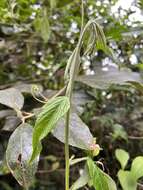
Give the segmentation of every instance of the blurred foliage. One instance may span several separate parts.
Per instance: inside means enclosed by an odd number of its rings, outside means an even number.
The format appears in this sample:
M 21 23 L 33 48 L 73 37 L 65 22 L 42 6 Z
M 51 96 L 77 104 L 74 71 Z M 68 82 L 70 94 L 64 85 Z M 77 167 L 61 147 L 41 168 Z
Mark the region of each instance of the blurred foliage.
M 52 91 L 46 89 L 58 90 L 64 86 L 63 76 L 68 57 L 70 56 L 77 42 L 80 30 L 81 21 L 80 0 L 60 0 L 0 0 L 0 89 L 4 89 L 8 87 L 18 86 L 25 84 L 41 84 L 44 89 L 43 93 L 46 97 L 51 95 Z M 121 148 L 129 150 L 131 157 L 135 157 L 139 155 L 143 155 L 142 143 L 143 129 L 143 109 L 142 88 L 141 84 L 133 82 L 130 86 L 112 85 L 105 89 L 92 89 L 83 84 L 77 83 L 76 90 L 84 88 L 83 92 L 79 94 L 76 100 L 80 112 L 84 121 L 90 125 L 90 129 L 97 138 L 98 143 L 102 146 L 103 150 L 99 155 L 105 167 L 105 171 L 108 173 L 117 181 L 117 172 L 119 168 L 118 164 L 115 160 L 114 152 L 116 148 Z M 143 0 L 129 2 L 130 6 L 120 5 L 120 0 L 84 0 L 85 12 L 85 23 L 90 19 L 96 19 L 103 27 L 109 47 L 114 51 L 114 59 L 107 57 L 103 51 L 99 50 L 91 57 L 85 55 L 82 60 L 81 74 L 93 74 L 102 69 L 107 70 L 110 66 L 129 69 L 137 72 L 142 78 L 143 64 L 143 25 L 141 20 L 143 17 Z M 35 185 L 32 189 L 45 190 L 45 189 L 56 190 L 63 189 L 64 178 L 63 147 L 58 141 L 54 144 L 52 136 L 44 141 L 45 150 L 43 154 L 37 174 L 37 178 Z M 1 144 L 0 163 L 5 163 L 4 160 L 4 152 L 8 138 L 13 128 L 8 127 L 10 123 L 16 122 L 15 113 L 8 111 L 5 106 L 0 105 L 1 110 L 0 115 L 1 133 L 0 138 Z M 16 190 L 20 188 L 11 177 L 8 173 L 7 168 L 3 165 L 0 180 L 0 190 L 10 189 L 10 186 Z M 36 102 L 27 91 L 24 92 L 25 100 L 24 109 L 30 111 L 38 107 L 40 103 Z M 73 168 L 71 172 L 73 181 L 77 178 L 79 168 Z M 81 155 L 82 153 L 71 147 L 71 152 Z M 50 155 L 54 156 L 58 160 L 48 159 L 44 156 Z M 52 141 L 54 145 L 48 145 L 48 141 Z M 83 101 L 86 103 L 84 109 L 82 104 Z M 9 178 L 9 186 L 6 183 Z M 58 167 L 53 164 L 58 163 Z M 30 120 L 31 124 L 34 121 Z M 120 184 L 118 189 L 121 189 Z

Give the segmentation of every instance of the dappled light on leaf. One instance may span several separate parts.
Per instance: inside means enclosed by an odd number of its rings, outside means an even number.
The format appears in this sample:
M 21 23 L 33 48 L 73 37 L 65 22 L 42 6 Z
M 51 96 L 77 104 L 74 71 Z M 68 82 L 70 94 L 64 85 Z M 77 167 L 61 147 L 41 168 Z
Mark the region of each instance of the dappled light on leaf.
M 93 137 L 89 129 L 86 125 L 75 112 L 71 113 L 70 118 L 69 135 L 69 144 L 76 147 L 83 149 L 88 150 L 90 149 L 90 145 L 91 145 L 93 141 Z M 64 119 L 63 119 L 59 121 L 56 127 L 52 132 L 53 135 L 62 142 L 64 143 L 65 139 L 64 135 L 65 125 Z
M 19 92 L 20 91 L 14 88 L 8 88 L 10 89 L 0 90 L 0 103 L 4 105 L 12 108 L 16 110 L 18 109 L 20 110 L 23 106 L 24 102 L 24 98 L 23 95 Z
M 37 168 L 39 158 L 37 157 L 29 166 L 29 161 L 32 151 L 32 139 L 33 127 L 26 123 L 24 124 L 22 124 L 14 131 L 9 140 L 6 152 L 6 159 L 8 167 L 10 170 L 12 174 L 16 179 L 20 185 L 24 186 L 26 188 L 32 185 Z
M 109 88 L 112 84 L 123 85 L 128 84 L 126 83 L 130 81 L 143 82 L 143 80 L 141 78 L 139 73 L 134 72 L 126 70 L 119 70 L 116 68 L 108 68 L 110 69 L 106 71 L 102 70 L 97 70 L 99 71 L 94 73 L 96 74 L 92 75 L 85 75 L 77 77 L 77 79 L 76 80 L 85 84 L 93 88 L 101 89 L 105 89 Z

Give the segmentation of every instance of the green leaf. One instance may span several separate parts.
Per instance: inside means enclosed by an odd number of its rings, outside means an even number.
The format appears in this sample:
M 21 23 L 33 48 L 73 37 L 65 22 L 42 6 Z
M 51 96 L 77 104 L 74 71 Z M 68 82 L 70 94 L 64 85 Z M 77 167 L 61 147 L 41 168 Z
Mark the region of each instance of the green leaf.
M 45 8 L 43 11 L 43 16 L 41 17 L 36 18 L 35 22 L 34 20 L 34 24 L 35 30 L 38 31 L 36 32 L 40 34 L 45 43 L 47 43 L 49 39 L 50 35 L 50 26 L 48 17 L 47 12 L 47 11 Z
M 88 159 L 87 164 L 88 164 L 89 174 L 92 181 L 92 183 L 95 189 L 98 190 L 117 190 L 115 182 L 106 174 L 100 169 L 97 166 L 91 159 Z
M 28 164 L 32 151 L 32 141 L 33 127 L 26 123 L 24 124 L 22 124 L 14 131 L 9 140 L 6 152 L 6 159 L 8 167 L 10 170 L 12 174 L 16 179 L 20 185 L 24 186 L 25 188 L 30 186 L 33 182 L 33 180 L 35 173 L 37 169 L 39 158 L 35 159 L 31 164 L 30 166 L 29 163 Z
M 50 5 L 51 9 L 54 9 L 57 5 L 57 0 L 50 0 Z
M 5 189 L 3 190 L 13 190 L 6 182 L 2 181 L 0 181 L 0 185 Z
M 108 185 L 108 188 L 111 190 L 117 190 L 116 184 L 115 183 L 112 178 L 108 175 L 106 173 L 102 172 L 103 173 Z
M 42 147 L 40 141 L 45 137 L 51 132 L 51 130 L 55 128 L 57 123 L 65 114 L 69 109 L 70 105 L 69 98 L 65 96 L 60 96 L 49 100 L 46 105 L 43 106 L 43 110 L 39 115 L 36 121 L 34 129 L 33 138 L 33 151 L 30 162 L 31 161 L 34 160 L 40 153 Z
M 123 189 L 124 190 L 136 190 L 137 188 L 137 181 L 136 180 L 130 171 L 119 170 L 118 175 L 119 180 L 121 185 Z
M 81 175 L 74 183 L 70 189 L 71 190 L 76 190 L 83 187 L 87 184 L 90 179 L 88 171 L 89 170 L 85 167 Z
M 48 42 L 50 35 L 50 26 L 49 21 L 47 16 L 43 16 L 45 17 L 41 19 L 41 36 L 46 44 L 47 41 Z
M 134 88 L 136 88 L 142 95 L 143 93 L 143 83 L 140 83 L 135 81 L 131 81 L 127 83 L 131 84 Z
M 93 142 L 93 137 L 89 129 L 86 125 L 75 112 L 71 113 L 70 117 L 69 134 L 69 144 L 73 146 L 77 147 L 81 149 L 89 150 L 90 148 L 90 146 Z M 64 119 L 63 119 L 59 121 L 56 128 L 52 131 L 52 134 L 59 140 L 64 143 L 65 140 L 64 135 L 65 126 Z
M 7 88 L 9 89 L 1 90 L 0 91 L 0 103 L 16 110 L 19 109 L 19 110 L 23 107 L 24 103 L 24 98 L 22 94 L 21 95 L 20 91 L 14 88 Z
M 122 149 L 116 149 L 115 154 L 115 155 L 117 159 L 120 163 L 121 164 L 121 168 L 124 169 L 126 166 L 129 159 L 129 153 Z
M 134 177 L 136 180 L 143 176 L 143 156 L 139 156 L 137 157 L 133 160 L 131 168 L 131 172 Z
M 128 71 L 130 70 L 119 70 L 115 68 L 111 67 L 107 70 L 109 71 L 104 71 L 100 69 L 95 72 L 95 75 L 84 75 L 77 77 L 77 79 L 76 80 L 85 84 L 93 88 L 103 89 L 107 89 L 108 88 L 113 84 L 123 85 L 127 84 L 128 81 L 131 81 L 142 82 L 142 80 L 139 73 Z
M 68 4 L 73 2 L 70 0 L 63 0 L 61 1 L 57 1 L 58 5 L 58 7 L 62 7 L 67 5 Z
M 112 138 L 113 137 L 115 139 L 121 138 L 125 140 L 128 140 L 128 136 L 123 126 L 119 124 L 116 124 L 112 126 L 113 130 Z
M 94 187 L 95 188 L 97 189 L 95 190 L 107 190 L 107 183 L 104 177 L 100 172 L 98 168 L 94 162 L 90 159 L 88 159 L 87 164 L 88 164 L 89 174 L 92 181 L 92 183 Z

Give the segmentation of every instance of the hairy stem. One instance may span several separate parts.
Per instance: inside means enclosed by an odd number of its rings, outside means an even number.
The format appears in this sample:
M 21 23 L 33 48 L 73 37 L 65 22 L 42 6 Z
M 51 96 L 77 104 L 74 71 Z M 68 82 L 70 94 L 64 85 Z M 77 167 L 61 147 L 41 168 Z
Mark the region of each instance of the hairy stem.
M 72 103 L 72 96 L 74 84 L 75 77 L 78 72 L 80 63 L 79 64 L 78 59 L 80 48 L 81 43 L 83 35 L 84 23 L 84 7 L 83 0 L 82 1 L 82 5 L 81 9 L 82 15 L 81 28 L 81 32 L 79 41 L 76 50 L 75 48 L 75 53 L 73 57 L 73 65 L 71 65 L 71 74 L 70 78 L 66 91 L 66 96 L 69 97 L 70 102 L 70 106 Z M 65 133 L 65 190 L 69 190 L 69 185 L 70 170 L 69 153 L 69 130 L 70 118 L 71 106 L 70 107 L 70 108 L 66 115 Z
M 69 110 L 66 116 L 66 120 L 65 135 L 65 180 L 66 178 L 65 183 L 65 190 L 69 190 L 69 178 L 70 174 L 69 176 L 70 171 L 69 156 L 69 128 L 70 114 L 70 110 Z

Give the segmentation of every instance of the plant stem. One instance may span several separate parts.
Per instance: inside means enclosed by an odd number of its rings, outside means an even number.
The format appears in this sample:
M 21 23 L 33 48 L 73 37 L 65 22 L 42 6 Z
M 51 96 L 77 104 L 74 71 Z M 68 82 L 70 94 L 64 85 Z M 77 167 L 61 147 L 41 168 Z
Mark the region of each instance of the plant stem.
M 70 110 L 69 110 L 66 116 L 66 120 L 65 135 L 65 190 L 69 190 L 69 175 L 70 171 L 69 156 L 69 128 L 70 114 Z
M 81 22 L 81 33 L 83 31 L 84 23 L 84 0 L 82 0 L 81 11 L 81 17 L 82 15 Z
M 79 41 L 76 49 L 75 50 L 75 54 L 73 60 L 73 65 L 71 67 L 71 74 L 70 78 L 66 91 L 66 96 L 69 97 L 70 105 L 72 104 L 72 96 L 74 84 L 75 77 L 77 72 L 78 72 L 80 63 L 77 62 L 80 48 L 81 43 L 83 35 L 84 23 L 84 4 L 83 0 L 82 1 L 82 5 L 81 9 L 82 14 L 81 27 L 81 32 Z M 69 184 L 70 170 L 69 153 L 69 131 L 70 119 L 71 105 L 70 108 L 66 115 L 65 133 L 65 190 L 69 190 Z
M 28 187 L 24 187 L 23 190 L 29 190 L 29 188 Z
M 72 95 L 74 84 L 76 69 L 76 61 L 74 61 L 73 69 L 71 77 L 67 87 L 66 94 L 67 97 L 69 97 L 70 104 L 70 108 L 66 115 L 65 133 L 65 190 L 69 190 L 69 176 L 70 170 L 69 155 L 69 130 L 70 120 L 70 116 L 72 101 Z M 76 55 L 75 57 L 77 56 L 78 52 L 77 50 L 75 54 Z

